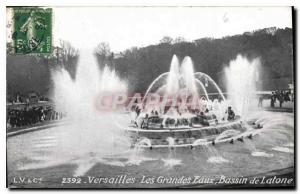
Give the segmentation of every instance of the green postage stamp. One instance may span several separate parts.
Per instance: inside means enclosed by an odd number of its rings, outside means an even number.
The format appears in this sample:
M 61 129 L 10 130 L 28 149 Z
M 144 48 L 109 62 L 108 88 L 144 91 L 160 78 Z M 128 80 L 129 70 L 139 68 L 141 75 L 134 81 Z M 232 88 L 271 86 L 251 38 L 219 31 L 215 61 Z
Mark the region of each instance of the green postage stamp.
M 12 7 L 13 16 L 12 20 L 13 24 L 13 29 L 12 38 L 13 48 L 15 53 L 51 53 L 52 47 L 52 8 L 30 7 Z

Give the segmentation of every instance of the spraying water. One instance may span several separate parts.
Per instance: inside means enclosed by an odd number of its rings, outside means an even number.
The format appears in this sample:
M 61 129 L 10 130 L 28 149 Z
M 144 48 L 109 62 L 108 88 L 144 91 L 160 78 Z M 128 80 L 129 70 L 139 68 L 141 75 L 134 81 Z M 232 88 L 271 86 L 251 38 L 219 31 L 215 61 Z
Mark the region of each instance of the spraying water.
M 178 76 L 179 78 L 179 63 L 178 59 L 176 55 L 174 55 L 171 62 L 169 74 L 167 79 L 166 88 L 166 93 L 169 95 L 173 94 L 177 94 L 179 89 Z
M 164 162 L 164 166 L 168 169 L 170 169 L 174 167 L 174 166 L 178 166 L 182 164 L 182 161 L 181 160 L 176 158 L 176 152 L 174 147 L 175 143 L 175 139 L 171 137 L 169 137 L 165 140 L 168 142 L 169 148 L 169 154 L 168 158 L 163 158 L 162 161 Z
M 79 165 L 75 171 L 74 176 L 79 176 L 84 174 L 98 162 L 107 162 L 103 159 L 106 158 L 128 152 L 130 144 L 129 141 L 123 133 L 114 123 L 112 119 L 114 113 L 99 112 L 95 106 L 98 95 L 108 92 L 112 93 L 117 92 L 126 92 L 126 83 L 118 78 L 115 72 L 107 67 L 104 68 L 103 72 L 100 72 L 96 60 L 91 51 L 81 51 L 75 80 L 72 80 L 68 72 L 64 69 L 60 69 L 52 72 L 54 84 L 54 97 L 56 110 L 66 113 L 69 122 L 62 126 L 58 127 L 55 136 L 50 137 L 46 136 L 38 139 L 37 143 L 33 142 L 31 145 L 30 154 L 32 158 L 38 158 L 37 163 L 32 163 L 22 168 L 35 168 L 59 165 L 65 163 L 73 163 Z M 41 144 L 43 147 L 39 147 Z M 43 153 L 47 153 L 45 156 Z
M 127 162 L 128 165 L 139 165 L 141 162 L 145 161 L 152 160 L 154 159 L 143 157 L 142 154 L 143 148 L 146 147 L 150 148 L 151 146 L 151 140 L 147 138 L 143 138 L 137 142 L 134 147 L 133 152 L 131 155 L 131 156 Z
M 210 145 L 206 139 L 198 139 L 193 142 L 193 146 L 198 146 L 200 145 L 204 153 L 206 154 L 207 158 L 207 162 L 210 163 L 215 163 L 219 164 L 223 163 L 227 163 L 230 161 L 222 157 L 222 155 L 211 145 Z
M 75 80 L 72 80 L 68 72 L 64 69 L 60 69 L 52 72 L 52 76 L 54 84 L 54 98 L 56 109 L 63 112 L 66 112 L 69 118 L 77 119 L 84 118 L 84 119 L 99 116 L 99 113 L 95 107 L 95 103 L 99 95 L 107 93 L 117 93 L 119 92 L 126 93 L 127 89 L 126 83 L 119 78 L 116 74 L 114 70 L 112 70 L 106 65 L 101 73 L 96 60 L 91 51 L 87 50 L 80 51 L 80 53 L 76 76 Z
M 88 150 L 87 142 L 91 148 L 91 143 L 97 144 L 98 150 L 99 152 L 99 144 L 103 144 L 100 147 L 114 144 L 115 147 L 115 140 L 126 142 L 117 127 L 113 127 L 113 123 L 110 118 L 110 114 L 99 112 L 95 106 L 98 96 L 109 92 L 110 93 L 126 92 L 127 88 L 126 83 L 119 78 L 114 71 L 105 66 L 103 72 L 100 72 L 95 56 L 88 50 L 80 51 L 79 61 L 75 80 L 72 80 L 69 74 L 63 69 L 53 72 L 53 77 L 55 89 L 54 92 L 54 97 L 56 108 L 60 111 L 65 112 L 70 120 L 72 120 L 72 130 L 69 131 L 72 133 L 72 139 L 67 138 L 65 144 L 78 143 L 76 140 L 80 139 L 79 144 L 82 143 L 83 150 Z M 112 127 L 100 128 L 98 127 L 100 123 L 107 123 L 107 125 Z
M 252 100 L 256 100 L 255 94 L 256 90 L 256 82 L 258 79 L 258 68 L 260 64 L 260 60 L 257 58 L 251 61 L 244 57 L 239 54 L 236 59 L 229 62 L 229 67 L 225 68 L 225 72 L 227 84 L 226 83 L 228 94 L 228 99 L 238 114 L 242 116 L 246 116 L 247 114 Z
M 180 112 L 186 112 L 187 106 L 190 105 L 192 109 L 204 109 L 205 105 L 208 108 L 210 106 L 211 113 L 215 114 L 219 120 L 224 116 L 223 114 L 225 111 L 227 105 L 225 97 L 223 93 L 219 87 L 213 79 L 208 75 L 202 72 L 194 72 L 194 65 L 192 59 L 187 55 L 180 64 L 176 55 L 174 55 L 171 62 L 170 67 L 170 71 L 160 74 L 149 86 L 144 96 L 143 101 L 147 110 L 147 102 L 144 100 L 147 99 L 148 94 L 152 93 L 157 94 L 164 97 L 168 97 L 167 103 L 164 104 L 169 108 L 169 106 L 175 106 L 176 104 L 172 104 L 173 100 L 180 96 L 182 101 L 180 105 L 180 109 L 185 110 Z M 164 110 L 164 107 L 161 109 Z
M 194 70 L 194 66 L 192 61 L 190 57 L 186 56 L 183 60 L 181 67 L 183 82 L 183 89 L 184 87 L 186 91 L 186 95 L 190 94 L 195 95 L 197 95 L 196 82 L 195 83 Z

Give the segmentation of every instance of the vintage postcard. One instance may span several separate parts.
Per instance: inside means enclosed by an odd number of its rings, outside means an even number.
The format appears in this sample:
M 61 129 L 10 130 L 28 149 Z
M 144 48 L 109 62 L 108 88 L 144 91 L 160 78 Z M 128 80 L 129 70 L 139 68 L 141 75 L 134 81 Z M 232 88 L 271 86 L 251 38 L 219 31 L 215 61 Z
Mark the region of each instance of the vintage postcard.
M 49 7 L 7 6 L 6 11 L 6 90 L 7 188 L 162 188 L 208 188 L 215 189 L 274 188 L 295 189 L 295 93 L 293 7 L 67 7 Z

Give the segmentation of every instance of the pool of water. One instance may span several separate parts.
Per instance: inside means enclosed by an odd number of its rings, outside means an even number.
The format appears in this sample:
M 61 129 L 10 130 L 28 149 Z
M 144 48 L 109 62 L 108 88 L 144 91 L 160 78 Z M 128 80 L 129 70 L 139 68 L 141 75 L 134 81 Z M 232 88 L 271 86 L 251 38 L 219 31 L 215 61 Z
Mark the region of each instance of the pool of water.
M 294 167 L 294 115 L 290 113 L 285 113 L 257 111 L 250 114 L 246 121 L 264 126 L 252 139 L 246 138 L 241 141 L 228 142 L 211 145 L 203 145 L 192 148 L 164 148 L 158 149 L 138 148 L 130 148 L 130 141 L 123 130 L 129 119 L 127 114 L 119 114 L 102 116 L 95 121 L 78 121 L 70 124 L 15 136 L 7 139 L 7 159 L 8 185 L 19 187 L 94 187 L 127 187 L 134 188 L 141 187 L 145 188 L 152 187 L 172 187 L 199 184 L 208 184 L 214 187 L 210 182 L 214 179 L 214 183 L 223 176 L 230 177 L 246 177 L 258 174 L 268 175 L 272 171 Z M 37 177 L 42 178 L 42 183 L 34 184 L 15 182 L 16 177 L 32 178 Z M 62 183 L 64 178 L 71 178 L 76 177 L 77 184 Z

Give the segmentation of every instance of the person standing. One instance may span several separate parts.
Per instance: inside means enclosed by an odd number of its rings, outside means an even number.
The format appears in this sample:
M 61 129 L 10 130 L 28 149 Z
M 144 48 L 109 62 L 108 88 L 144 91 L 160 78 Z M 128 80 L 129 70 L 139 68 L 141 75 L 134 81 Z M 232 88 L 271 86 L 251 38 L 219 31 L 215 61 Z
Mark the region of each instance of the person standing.
M 282 105 L 284 101 L 283 92 L 281 91 L 278 95 L 278 99 L 280 108 L 282 108 Z
M 263 96 L 260 96 L 259 98 L 258 107 L 262 107 L 263 100 Z
M 276 98 L 274 92 L 272 92 L 271 97 L 271 106 L 273 109 L 275 102 Z

